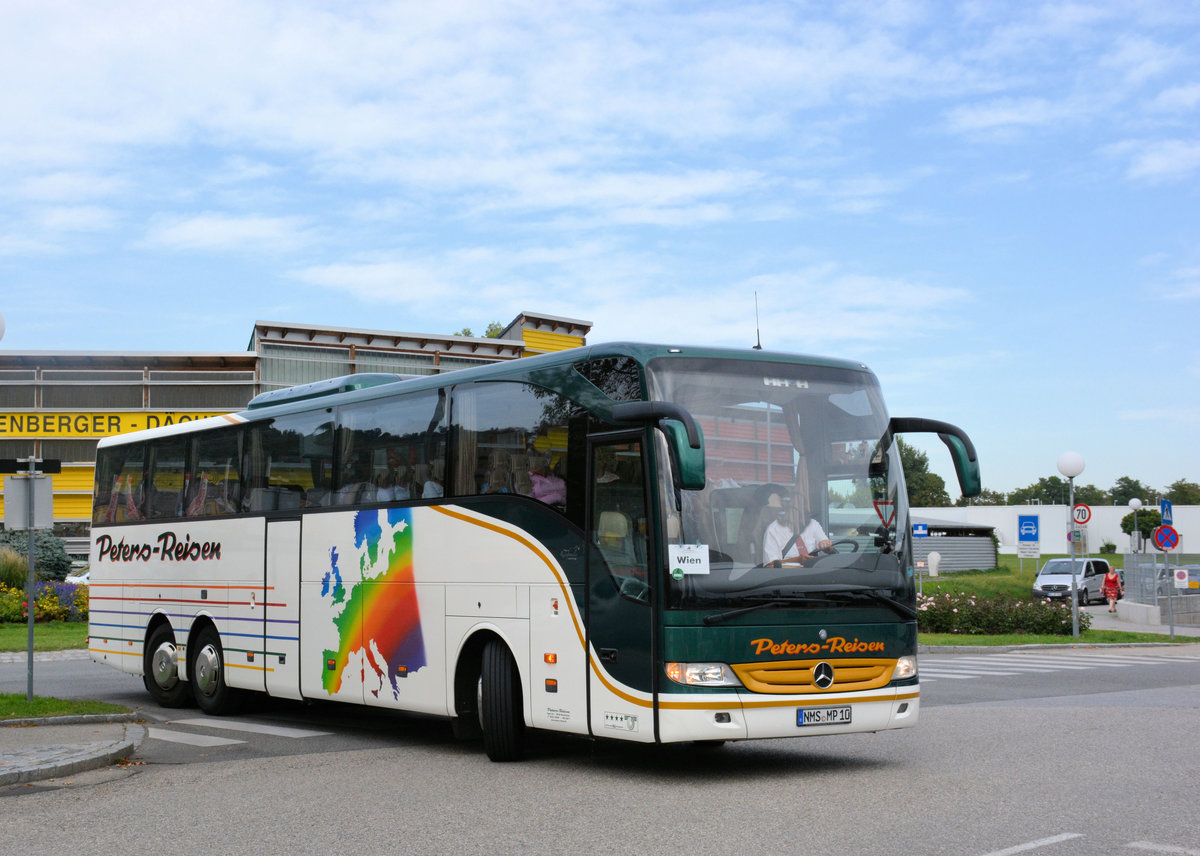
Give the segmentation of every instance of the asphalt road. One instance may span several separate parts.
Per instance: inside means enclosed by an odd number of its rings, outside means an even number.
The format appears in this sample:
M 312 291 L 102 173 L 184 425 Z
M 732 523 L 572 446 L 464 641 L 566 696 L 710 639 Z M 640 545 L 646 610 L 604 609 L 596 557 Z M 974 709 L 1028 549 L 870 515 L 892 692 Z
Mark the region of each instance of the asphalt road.
M 256 703 L 225 728 L 210 727 L 196 711 L 164 711 L 150 704 L 137 680 L 85 661 L 37 664 L 37 693 L 88 696 L 144 706 L 153 736 L 143 744 L 138 765 L 80 775 L 77 779 L 0 792 L 5 821 L 0 853 L 107 853 L 144 845 L 175 854 L 420 853 L 963 854 L 967 856 L 1167 853 L 1200 856 L 1200 826 L 1194 788 L 1200 764 L 1200 646 L 1165 649 L 1091 649 L 1044 655 L 923 656 L 922 723 L 915 729 L 877 734 L 729 744 L 717 750 L 683 746 L 652 748 L 540 736 L 522 764 L 490 764 L 475 744 L 454 742 L 445 723 L 333 706 L 271 702 Z M 0 691 L 24 691 L 24 666 L 0 665 Z M 208 745 L 180 742 L 168 735 L 205 736 Z

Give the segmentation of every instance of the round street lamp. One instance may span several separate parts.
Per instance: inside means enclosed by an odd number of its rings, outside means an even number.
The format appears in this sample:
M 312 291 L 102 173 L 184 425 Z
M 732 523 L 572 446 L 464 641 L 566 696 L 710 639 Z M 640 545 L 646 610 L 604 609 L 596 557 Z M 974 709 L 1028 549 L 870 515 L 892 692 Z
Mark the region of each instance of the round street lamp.
M 1071 573 L 1072 625 L 1074 638 L 1079 638 L 1079 609 L 1077 585 L 1077 572 L 1074 518 L 1074 478 L 1081 474 L 1085 466 L 1083 457 L 1078 452 L 1065 452 L 1058 459 L 1057 466 L 1060 473 L 1069 479 L 1069 497 L 1068 514 L 1072 535 L 1070 539 Z
M 1142 539 L 1140 531 L 1137 521 L 1137 512 L 1144 505 L 1140 499 L 1135 497 L 1129 500 L 1128 505 L 1133 510 L 1134 516 L 1134 522 L 1133 531 L 1136 536 L 1136 547 L 1132 552 L 1140 552 L 1142 545 Z

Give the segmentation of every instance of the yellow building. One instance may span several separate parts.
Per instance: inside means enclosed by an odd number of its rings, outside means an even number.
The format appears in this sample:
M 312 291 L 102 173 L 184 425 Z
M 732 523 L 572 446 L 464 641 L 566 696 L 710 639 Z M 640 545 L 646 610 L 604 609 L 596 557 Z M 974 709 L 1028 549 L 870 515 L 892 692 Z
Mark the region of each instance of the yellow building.
M 248 351 L 224 353 L 0 351 L 0 459 L 52 458 L 62 461 L 62 472 L 53 476 L 54 533 L 67 540 L 69 553 L 86 556 L 96 444 L 101 437 L 242 409 L 259 392 L 360 372 L 436 374 L 476 365 L 585 345 L 590 322 L 522 311 L 496 338 L 354 329 L 260 321 L 255 324 Z M 0 489 L 0 514 L 5 499 Z

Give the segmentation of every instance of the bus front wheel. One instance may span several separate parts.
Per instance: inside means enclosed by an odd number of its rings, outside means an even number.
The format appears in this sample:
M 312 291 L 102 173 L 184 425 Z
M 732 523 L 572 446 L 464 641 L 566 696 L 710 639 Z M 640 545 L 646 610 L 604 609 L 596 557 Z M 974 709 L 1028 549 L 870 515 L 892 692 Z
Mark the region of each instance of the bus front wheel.
M 519 674 L 514 660 L 507 646 L 500 640 L 491 640 L 486 644 L 482 653 L 481 676 L 479 688 L 479 715 L 485 752 L 492 761 L 513 761 L 520 759 L 524 732 L 523 709 Z

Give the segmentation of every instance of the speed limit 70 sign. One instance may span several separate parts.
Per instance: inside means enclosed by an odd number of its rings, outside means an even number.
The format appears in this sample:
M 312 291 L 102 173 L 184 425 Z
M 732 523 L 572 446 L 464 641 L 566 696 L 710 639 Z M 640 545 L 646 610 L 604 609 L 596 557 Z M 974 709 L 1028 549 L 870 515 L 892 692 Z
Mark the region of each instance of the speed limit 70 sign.
M 1076 524 L 1081 526 L 1085 525 L 1089 522 L 1092 513 L 1089 506 L 1085 504 L 1076 504 L 1072 510 L 1072 519 Z

